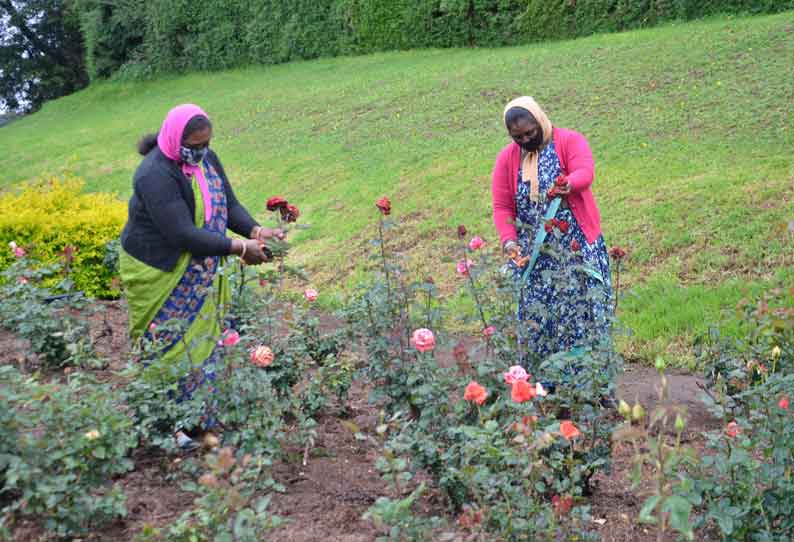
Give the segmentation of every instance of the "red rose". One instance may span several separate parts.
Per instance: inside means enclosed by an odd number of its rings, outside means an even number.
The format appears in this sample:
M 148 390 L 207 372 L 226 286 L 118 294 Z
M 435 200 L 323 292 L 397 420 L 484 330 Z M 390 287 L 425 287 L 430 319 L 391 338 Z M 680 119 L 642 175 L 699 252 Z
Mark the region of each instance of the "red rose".
M 553 231 L 553 225 L 551 221 L 547 221 L 544 225 L 544 229 L 546 233 L 551 234 Z
M 465 226 L 466 225 L 459 225 L 457 228 L 457 232 L 459 237 L 462 238 L 466 236 L 467 234 L 467 230 Z
M 725 429 L 725 433 L 731 438 L 734 438 L 743 432 L 741 428 L 734 420 L 727 425 Z
M 787 410 L 789 407 L 789 402 L 788 397 L 784 396 L 779 400 L 778 405 L 780 409 Z
M 384 216 L 388 216 L 391 211 L 391 203 L 388 197 L 383 197 L 376 202 L 376 206 L 381 212 Z
M 558 222 L 557 226 L 558 228 L 563 234 L 567 232 L 569 228 L 569 224 L 566 220 L 562 220 Z
M 624 258 L 626 255 L 626 251 L 620 247 L 616 246 L 615 246 L 610 249 L 609 253 L 610 257 L 611 257 L 616 260 L 620 260 Z
M 563 516 L 567 515 L 570 511 L 573 505 L 573 497 L 569 495 L 560 497 L 559 495 L 554 495 L 552 498 L 552 504 L 554 511 L 557 516 Z
M 300 213 L 297 207 L 291 204 L 288 204 L 280 208 L 281 217 L 284 222 L 296 222 L 300 214 Z
M 578 240 L 574 239 L 571 243 L 570 247 L 573 252 L 578 252 L 581 248 L 581 246 Z
M 268 199 L 266 205 L 267 210 L 272 212 L 287 206 L 288 203 L 287 200 L 281 197 L 276 196 Z
M 556 187 L 551 187 L 547 192 L 547 199 L 550 200 L 556 197 L 557 197 L 557 191 Z

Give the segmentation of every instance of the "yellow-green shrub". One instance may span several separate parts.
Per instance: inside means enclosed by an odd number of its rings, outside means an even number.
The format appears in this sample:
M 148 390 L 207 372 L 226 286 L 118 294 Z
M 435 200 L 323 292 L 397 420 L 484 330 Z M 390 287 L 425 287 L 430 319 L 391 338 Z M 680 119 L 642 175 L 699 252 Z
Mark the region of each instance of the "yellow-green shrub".
M 77 289 L 90 296 L 105 298 L 118 297 L 120 292 L 112 270 L 104 264 L 107 242 L 118 238 L 126 218 L 126 206 L 114 196 L 106 193 L 82 193 L 83 181 L 77 178 L 54 178 L 25 183 L 21 187 L 0 194 L 0 269 L 5 269 L 15 259 L 8 244 L 13 241 L 26 250 L 29 256 L 45 264 L 64 262 L 63 251 L 68 245 L 75 248 L 70 277 L 74 282 Z

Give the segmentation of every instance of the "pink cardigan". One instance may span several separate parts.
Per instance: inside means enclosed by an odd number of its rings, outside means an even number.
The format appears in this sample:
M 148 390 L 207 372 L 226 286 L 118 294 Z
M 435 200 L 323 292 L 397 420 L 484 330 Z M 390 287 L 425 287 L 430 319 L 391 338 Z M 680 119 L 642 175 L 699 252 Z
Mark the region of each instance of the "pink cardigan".
M 588 243 L 593 243 L 601 233 L 600 214 L 590 187 L 594 178 L 594 163 L 591 151 L 585 137 L 575 131 L 562 128 L 553 127 L 553 141 L 564 173 L 567 177 L 571 187 L 571 191 L 566 200 L 573 214 L 584 233 Z M 517 239 L 515 223 L 516 216 L 515 195 L 517 191 L 517 179 L 521 158 L 521 150 L 518 144 L 511 142 L 498 154 L 492 176 L 493 220 L 500 237 L 500 242 Z

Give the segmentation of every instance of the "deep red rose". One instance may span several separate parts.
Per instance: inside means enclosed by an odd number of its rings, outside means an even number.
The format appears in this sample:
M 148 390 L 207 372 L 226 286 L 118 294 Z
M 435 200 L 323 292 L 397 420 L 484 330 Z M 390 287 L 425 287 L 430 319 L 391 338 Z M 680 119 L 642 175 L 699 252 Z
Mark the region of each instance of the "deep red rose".
M 467 234 L 467 230 L 465 226 L 466 225 L 459 225 L 457 228 L 457 232 L 459 237 L 462 238 L 466 236 Z
M 281 217 L 284 222 L 296 222 L 300 214 L 300 213 L 297 207 L 291 204 L 287 204 L 286 206 L 280 208 Z
M 574 239 L 571 243 L 570 247 L 573 252 L 578 252 L 581 248 L 581 246 L 578 240 Z
M 388 197 L 383 197 L 376 202 L 376 206 L 381 212 L 384 216 L 388 216 L 391 211 L 391 203 Z
M 568 232 L 569 227 L 569 223 L 564 220 L 560 220 L 562 221 L 558 221 L 557 227 L 563 234 Z
M 288 204 L 287 200 L 281 197 L 275 196 L 268 199 L 266 205 L 267 210 L 272 212 L 287 206 Z
M 612 258 L 616 260 L 620 260 L 624 258 L 626 255 L 626 251 L 620 247 L 616 246 L 615 246 L 610 249 L 609 254 Z

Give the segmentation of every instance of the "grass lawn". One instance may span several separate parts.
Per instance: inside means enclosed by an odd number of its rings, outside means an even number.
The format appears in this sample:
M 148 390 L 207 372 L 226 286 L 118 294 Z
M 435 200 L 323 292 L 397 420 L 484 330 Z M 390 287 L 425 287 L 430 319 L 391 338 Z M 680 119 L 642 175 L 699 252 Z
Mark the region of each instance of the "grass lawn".
M 520 94 L 535 95 L 555 124 L 583 132 L 589 139 L 598 163 L 594 188 L 608 245 L 623 245 L 631 254 L 623 280 L 631 289 L 621 301 L 620 317 L 634 333 L 622 348 L 633 357 L 649 359 L 660 353 L 688 356 L 690 341 L 738 300 L 775 284 L 794 284 L 794 239 L 789 224 L 794 214 L 794 12 L 769 17 L 720 19 L 557 43 L 508 48 L 411 51 L 189 75 L 148 82 L 106 82 L 47 105 L 40 112 L 0 129 L 0 188 L 40 176 L 71 174 L 85 178 L 87 190 L 116 192 L 121 199 L 130 195 L 132 174 L 139 160 L 133 146 L 142 133 L 156 130 L 169 107 L 187 100 L 204 106 L 216 125 L 213 142 L 242 201 L 263 220 L 265 198 L 280 194 L 298 205 L 312 227 L 297 234 L 292 259 L 307 266 L 317 286 L 339 293 L 363 274 L 376 214 L 373 201 L 386 194 L 392 199 L 394 216 L 403 224 L 393 242 L 420 273 L 431 273 L 455 304 L 455 225 L 462 223 L 497 247 L 490 215 L 490 173 L 496 153 L 508 141 L 500 120 L 504 103 Z

